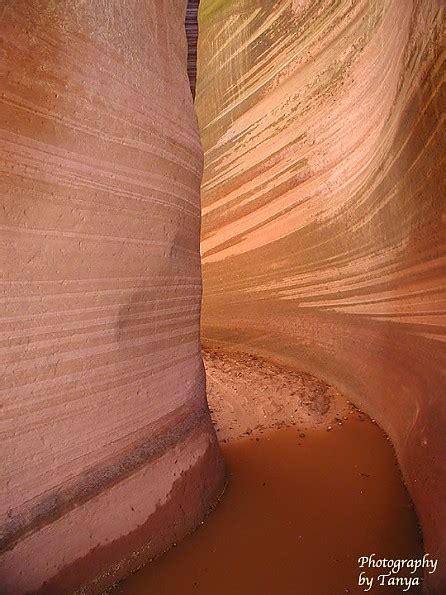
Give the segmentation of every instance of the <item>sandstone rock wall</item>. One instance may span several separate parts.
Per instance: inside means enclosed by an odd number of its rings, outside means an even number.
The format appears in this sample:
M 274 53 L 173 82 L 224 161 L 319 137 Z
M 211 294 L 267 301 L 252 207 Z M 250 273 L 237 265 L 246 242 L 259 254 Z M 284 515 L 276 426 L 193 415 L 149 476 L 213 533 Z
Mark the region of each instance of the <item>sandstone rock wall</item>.
M 198 32 L 198 20 L 199 0 L 188 0 L 187 5 L 185 23 L 188 46 L 187 63 L 187 69 L 192 95 L 194 99 L 195 97 L 197 66 L 197 54 Z
M 200 17 L 199 70 L 196 102 L 205 152 L 202 241 L 204 285 L 203 328 L 205 340 L 239 344 L 248 350 L 291 362 L 334 383 L 377 420 L 390 435 L 423 526 L 426 550 L 441 559 L 441 569 L 429 579 L 434 593 L 446 593 L 446 417 L 444 367 L 445 283 L 444 184 L 444 3 L 438 0 L 286 0 L 282 2 L 265 0 L 202 0 Z
M 202 170 L 202 153 L 186 70 L 185 1 L 167 0 L 81 2 L 77 0 L 6 0 L 2 5 L 2 85 L 1 130 L 2 206 L 0 218 L 3 258 L 1 327 L 2 335 L 0 514 L 0 593 L 36 592 L 67 593 L 83 584 L 85 592 L 97 592 L 176 541 L 197 524 L 222 485 L 222 465 L 206 404 L 198 334 L 201 284 L 199 256 L 199 192 Z

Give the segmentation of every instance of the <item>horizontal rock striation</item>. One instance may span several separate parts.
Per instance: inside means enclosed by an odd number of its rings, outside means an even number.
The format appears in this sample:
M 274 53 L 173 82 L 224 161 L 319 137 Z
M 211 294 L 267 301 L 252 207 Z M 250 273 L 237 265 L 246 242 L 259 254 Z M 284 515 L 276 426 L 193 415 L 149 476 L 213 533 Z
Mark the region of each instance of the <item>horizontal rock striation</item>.
M 198 32 L 198 18 L 199 0 L 188 0 L 186 12 L 185 24 L 188 44 L 187 65 L 187 70 L 189 78 L 192 95 L 195 99 L 197 67 L 197 54 Z
M 171 544 L 197 525 L 222 487 L 223 467 L 205 399 L 204 375 L 199 343 L 200 277 L 199 240 L 202 152 L 186 69 L 185 1 L 103 2 L 6 0 L 2 7 L 2 90 L 1 127 L 2 207 L 0 220 L 3 242 L 2 310 L 0 324 L 2 335 L 0 514 L 0 590 L 3 595 L 29 592 L 68 593 L 75 589 L 96 594 Z
M 199 70 L 196 102 L 205 152 L 202 240 L 204 286 L 203 329 L 207 342 L 230 343 L 292 363 L 333 383 L 380 422 L 393 442 L 423 527 L 426 551 L 440 559 L 438 572 L 427 577 L 432 593 L 446 593 L 446 461 L 445 348 L 445 332 L 444 135 L 444 4 L 438 0 L 339 0 L 236 1 L 202 0 L 200 17 Z

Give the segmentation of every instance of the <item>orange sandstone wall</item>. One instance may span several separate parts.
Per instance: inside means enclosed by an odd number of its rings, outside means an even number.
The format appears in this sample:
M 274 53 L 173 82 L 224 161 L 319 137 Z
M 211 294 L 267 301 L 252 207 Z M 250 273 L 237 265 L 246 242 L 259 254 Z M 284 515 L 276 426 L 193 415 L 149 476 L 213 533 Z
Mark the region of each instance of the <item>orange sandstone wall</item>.
M 446 593 L 446 413 L 444 372 L 445 358 L 445 268 L 444 37 L 444 3 L 439 0 L 283 0 L 201 0 L 197 98 L 196 102 L 205 152 L 202 237 L 204 287 L 203 332 L 205 340 L 223 342 L 280 359 L 317 374 L 340 387 L 358 405 L 375 417 L 391 437 L 423 527 L 426 551 L 440 560 L 438 572 L 429 577 L 432 593 Z
M 0 513 L 0 593 L 69 593 L 75 588 L 95 594 L 173 543 L 198 523 L 221 488 L 223 469 L 205 400 L 204 377 L 199 345 L 200 272 L 199 251 L 199 192 L 202 170 L 202 153 L 186 68 L 185 1 L 165 0 L 83 2 L 76 0 L 7 0 L 2 3 L 1 216 L 3 262 L 1 326 L 2 334 Z

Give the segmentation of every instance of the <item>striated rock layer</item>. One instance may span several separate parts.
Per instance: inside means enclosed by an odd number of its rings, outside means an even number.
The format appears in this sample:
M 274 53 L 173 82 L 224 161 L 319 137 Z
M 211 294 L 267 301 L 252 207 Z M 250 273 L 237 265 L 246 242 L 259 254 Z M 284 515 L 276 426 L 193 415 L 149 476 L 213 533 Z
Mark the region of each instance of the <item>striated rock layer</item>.
M 195 99 L 197 66 L 197 54 L 198 32 L 198 18 L 199 0 L 188 0 L 187 4 L 185 20 L 186 33 L 188 46 L 187 61 L 187 69 L 192 95 Z
M 202 242 L 204 284 L 203 329 L 206 342 L 227 343 L 290 362 L 333 383 L 376 419 L 391 437 L 423 527 L 426 551 L 440 559 L 438 571 L 426 578 L 432 593 L 446 593 L 446 407 L 444 397 L 445 332 L 444 137 L 444 57 L 442 32 L 445 5 L 439 0 L 289 0 L 277 3 L 264 0 L 201 0 L 197 104 L 205 154 Z
M 0 505 L 0 591 L 4 594 L 32 592 L 68 593 L 77 588 L 96 593 L 169 546 L 197 524 L 222 487 L 223 467 L 205 399 L 204 376 L 199 343 L 200 264 L 199 259 L 199 192 L 202 170 L 202 153 L 186 68 L 185 1 L 159 0 L 105 2 L 5 0 L 2 6 L 2 77 L 1 138 L 2 196 L 1 224 L 5 268 L 2 283 L 2 361 Z

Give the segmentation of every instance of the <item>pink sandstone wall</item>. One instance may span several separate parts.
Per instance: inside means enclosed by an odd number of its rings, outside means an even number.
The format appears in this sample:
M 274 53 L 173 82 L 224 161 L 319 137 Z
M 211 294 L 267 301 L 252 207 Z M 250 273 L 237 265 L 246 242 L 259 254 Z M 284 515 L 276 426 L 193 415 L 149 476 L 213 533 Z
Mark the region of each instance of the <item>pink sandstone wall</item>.
M 223 342 L 289 362 L 333 382 L 382 425 L 391 438 L 423 527 L 426 551 L 440 560 L 438 573 L 429 577 L 432 593 L 446 594 L 446 504 L 445 267 L 444 36 L 444 3 L 440 0 L 232 0 L 201 0 L 197 97 L 196 101 L 205 152 L 202 237 L 204 287 L 203 332 L 206 342 Z
M 199 252 L 199 190 L 202 171 L 202 152 L 186 69 L 185 0 L 134 0 L 85 2 L 78 0 L 7 0 L 2 3 L 1 216 L 3 261 L 1 326 L 2 334 L 0 513 L 0 593 L 68 593 L 82 587 L 84 593 L 97 593 L 180 538 L 197 524 L 222 487 L 222 463 L 205 401 L 204 377 L 199 345 L 199 306 L 201 287 Z

